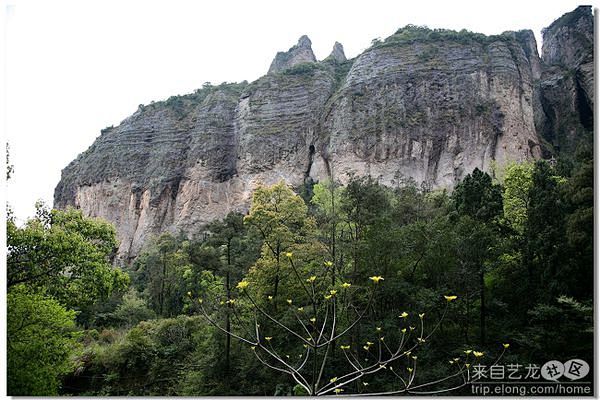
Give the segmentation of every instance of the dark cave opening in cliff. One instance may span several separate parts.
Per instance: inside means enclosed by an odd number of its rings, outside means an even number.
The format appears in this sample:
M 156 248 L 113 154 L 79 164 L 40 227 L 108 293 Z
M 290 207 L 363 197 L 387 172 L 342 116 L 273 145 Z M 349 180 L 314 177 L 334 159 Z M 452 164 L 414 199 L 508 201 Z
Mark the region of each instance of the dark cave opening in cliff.
M 305 177 L 309 177 L 310 175 L 311 170 L 314 158 L 315 150 L 315 146 L 311 144 L 309 147 L 308 162 L 307 168 L 305 173 Z
M 593 130 L 594 119 L 592 107 L 590 105 L 583 89 L 580 84 L 579 80 L 576 80 L 576 84 L 577 108 L 579 112 L 580 123 L 582 124 L 585 129 L 590 131 Z

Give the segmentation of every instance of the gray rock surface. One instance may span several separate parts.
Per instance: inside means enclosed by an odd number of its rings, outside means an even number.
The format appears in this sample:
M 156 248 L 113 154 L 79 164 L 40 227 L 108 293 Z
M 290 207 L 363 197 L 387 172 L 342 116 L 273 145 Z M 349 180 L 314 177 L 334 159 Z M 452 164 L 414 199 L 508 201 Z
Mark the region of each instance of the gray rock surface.
M 594 22 L 590 6 L 580 6 L 575 10 L 562 16 L 543 31 L 542 59 L 544 67 L 539 84 L 539 91 L 542 109 L 540 113 L 545 118 L 538 126 L 538 133 L 548 144 L 549 149 L 570 152 L 574 151 L 579 141 L 585 138 L 586 134 L 593 131 L 594 89 L 594 70 L 593 47 Z
M 311 47 L 312 43 L 308 36 L 304 35 L 299 38 L 298 43 L 286 52 L 278 52 L 272 62 L 268 72 L 271 73 L 277 73 L 303 63 L 312 63 L 317 61 Z
M 346 61 L 347 61 L 347 59 L 345 55 L 343 45 L 340 43 L 336 41 L 330 54 L 326 59 L 327 60 L 331 60 L 338 63 L 342 63 Z
M 65 168 L 55 192 L 55 207 L 77 206 L 87 215 L 105 218 L 116 225 L 120 241 L 119 256 L 126 261 L 138 255 L 148 237 L 163 231 L 198 233 L 205 224 L 234 210 L 246 211 L 253 191 L 259 184 L 272 184 L 282 179 L 295 186 L 332 177 L 346 183 L 349 174 L 370 175 L 390 186 L 409 179 L 438 188 L 451 187 L 476 167 L 487 170 L 507 162 L 537 159 L 556 150 L 556 146 L 585 131 L 586 105 L 593 99 L 593 76 L 588 73 L 589 54 L 582 50 L 570 52 L 553 25 L 545 31 L 549 41 L 540 61 L 532 31 L 509 32 L 495 36 L 413 27 L 409 26 L 376 43 L 353 60 L 346 60 L 342 47 L 337 42 L 330 57 L 317 63 L 308 38 L 304 36 L 288 52 L 276 54 L 268 74 L 254 82 L 204 87 L 194 93 L 143 106 L 118 126 L 105 129 L 93 145 Z M 567 21 L 588 30 L 587 16 L 578 9 L 579 17 Z M 558 126 L 564 132 L 553 148 L 553 134 Z

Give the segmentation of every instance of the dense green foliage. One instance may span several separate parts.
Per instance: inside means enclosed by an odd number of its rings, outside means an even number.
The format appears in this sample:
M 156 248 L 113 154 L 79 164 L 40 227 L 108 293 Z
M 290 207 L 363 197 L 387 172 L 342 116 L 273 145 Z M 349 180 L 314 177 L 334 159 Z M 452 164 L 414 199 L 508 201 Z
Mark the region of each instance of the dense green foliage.
M 498 41 L 508 41 L 511 37 L 504 35 L 491 35 L 489 36 L 479 33 L 472 32 L 465 29 L 457 31 L 446 29 L 432 29 L 425 26 L 408 25 L 399 29 L 392 35 L 383 41 L 374 39 L 372 47 L 379 48 L 403 44 L 422 43 L 448 41 L 468 45 L 478 44 L 485 45 Z
M 256 189 L 248 215 L 233 213 L 192 236 L 163 234 L 153 239 L 127 271 L 132 280 L 128 290 L 122 283 L 128 281 L 109 267 L 106 260 L 115 244 L 113 232 L 73 211 L 43 213 L 23 228 L 9 224 L 9 306 L 9 359 L 9 380 L 13 393 L 55 393 L 59 377 L 66 373 L 60 393 L 96 395 L 263 395 L 303 393 L 291 377 L 262 365 L 248 345 L 222 333 L 221 328 L 243 337 L 254 318 L 278 353 L 293 360 L 303 356 L 302 341 L 281 330 L 263 315 L 253 316 L 257 306 L 291 327 L 300 313 L 305 320 L 326 308 L 326 298 L 310 304 L 305 283 L 318 292 L 352 296 L 357 311 L 366 306 L 366 315 L 332 348 L 322 374 L 328 380 L 345 373 L 348 366 L 339 345 L 345 345 L 354 355 L 363 357 L 363 345 L 381 331 L 391 343 L 398 338 L 399 315 L 408 312 L 407 325 L 419 313 L 424 313 L 424 330 L 431 330 L 441 318 L 443 294 L 457 295 L 436 333 L 417 350 L 421 366 L 417 382 L 448 376 L 452 365 L 447 362 L 471 347 L 483 351 L 482 363 L 490 363 L 500 343 L 512 343 L 505 362 L 542 364 L 551 359 L 581 358 L 592 364 L 593 232 L 593 154 L 591 146 L 582 146 L 572 162 L 511 164 L 498 174 L 500 182 L 478 169 L 465 177 L 451 194 L 405 183 L 390 189 L 369 178 L 351 178 L 345 186 L 329 181 L 315 184 L 303 199 L 283 183 Z M 399 382 L 388 370 L 357 382 L 348 392 L 397 390 Z M 16 344 L 29 338 L 57 356 L 23 357 L 30 349 Z M 65 351 L 65 344 L 74 342 L 75 314 L 68 309 L 81 309 L 76 322 L 86 330 L 78 340 L 81 351 Z M 18 323 L 35 306 L 41 310 L 36 324 L 21 333 Z M 48 385 L 45 391 L 21 382 L 29 371 L 41 371 L 31 385 Z M 355 315 L 351 310 L 338 316 L 340 329 L 350 326 Z M 370 276 L 384 276 L 370 304 Z M 243 279 L 249 285 L 247 297 L 236 285 Z M 216 327 L 199 315 L 205 309 Z
M 77 313 L 79 322 L 83 325 L 88 325 L 91 310 L 97 302 L 107 299 L 113 291 L 124 289 L 129 284 L 129 277 L 121 271 L 112 267 L 111 258 L 117 244 L 113 227 L 105 222 L 83 217 L 80 211 L 73 210 L 61 211 L 47 209 L 38 204 L 36 217 L 30 220 L 22 227 L 18 227 L 10 216 L 7 222 L 8 327 L 7 331 L 8 351 L 8 393 L 12 395 L 53 395 L 58 393 L 60 377 L 74 369 L 72 357 L 77 347 L 75 321 Z
M 126 287 L 129 281 L 128 276 L 112 266 L 110 261 L 117 244 L 114 228 L 108 223 L 83 217 L 82 213 L 73 209 L 65 211 L 49 210 L 39 205 L 36 217 L 28 221 L 24 227 L 20 228 L 11 220 L 7 221 L 7 246 L 8 288 L 23 284 L 33 288 L 44 289 L 52 296 L 72 308 L 81 309 L 106 296 L 116 288 Z
M 10 395 L 23 396 L 58 395 L 59 380 L 62 375 L 72 370 L 72 363 L 69 357 L 73 350 L 77 345 L 75 338 L 75 312 L 64 308 L 58 301 L 38 293 L 33 293 L 23 285 L 17 285 L 9 291 L 7 301 L 8 312 L 7 325 L 8 353 L 8 391 Z
M 286 69 L 281 73 L 284 75 L 310 75 L 314 74 L 314 72 L 318 70 L 323 69 L 323 67 L 317 63 L 307 62 L 298 64 Z

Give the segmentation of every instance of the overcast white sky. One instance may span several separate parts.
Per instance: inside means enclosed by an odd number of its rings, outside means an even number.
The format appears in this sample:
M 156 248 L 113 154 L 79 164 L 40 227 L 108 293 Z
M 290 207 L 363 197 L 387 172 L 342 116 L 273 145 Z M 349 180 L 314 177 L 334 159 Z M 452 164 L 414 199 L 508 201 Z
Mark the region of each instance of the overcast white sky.
M 467 29 L 488 34 L 527 28 L 534 30 L 541 48 L 540 30 L 581 3 L 574 1 L 382 1 L 378 0 L 358 1 L 231 1 L 147 1 L 110 0 L 90 1 L 34 1 L 0 0 L 2 5 L 4 73 L 2 104 L 3 127 L 10 145 L 15 172 L 8 184 L 8 201 L 20 221 L 33 214 L 35 201 L 40 198 L 52 205 L 53 191 L 60 178 L 61 169 L 89 146 L 104 127 L 117 124 L 137 109 L 138 104 L 191 92 L 206 82 L 254 80 L 265 74 L 275 53 L 290 48 L 303 33 L 310 36 L 317 59 L 326 58 L 336 40 L 343 44 L 348 58 L 353 57 L 369 46 L 372 39 L 387 36 L 406 24 L 428 25 L 433 28 Z

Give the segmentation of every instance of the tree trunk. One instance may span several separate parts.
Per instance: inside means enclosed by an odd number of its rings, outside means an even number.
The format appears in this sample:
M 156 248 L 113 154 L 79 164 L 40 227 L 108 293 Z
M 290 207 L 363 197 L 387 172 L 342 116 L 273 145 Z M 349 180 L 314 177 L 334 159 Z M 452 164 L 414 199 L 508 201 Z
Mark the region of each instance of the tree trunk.
M 225 335 L 226 339 L 226 348 L 225 373 L 229 375 L 230 369 L 230 359 L 231 339 L 231 335 Z M 226 283 L 227 299 L 231 300 L 230 273 L 229 269 L 226 273 Z M 228 309 L 226 314 L 225 328 L 227 332 L 231 332 L 230 310 Z M 228 303 L 228 307 L 231 308 L 231 304 Z
M 485 293 L 484 272 L 484 268 L 482 264 L 480 267 L 479 279 L 480 277 L 480 301 L 481 305 L 480 310 L 480 343 L 482 346 L 485 344 L 486 336 L 486 331 L 485 320 L 486 316 L 485 299 Z
M 226 250 L 227 254 L 227 260 L 226 281 L 225 283 L 226 287 L 227 301 L 231 300 L 231 253 L 230 249 L 231 245 L 231 239 L 228 239 L 227 244 Z M 226 349 L 225 372 L 228 375 L 230 371 L 230 361 L 231 339 L 231 335 L 226 335 Z M 226 315 L 226 322 L 225 320 L 226 327 L 226 331 L 230 332 L 231 330 L 230 311 L 231 305 L 232 304 L 228 303 L 228 309 Z
M 162 276 L 160 290 L 159 297 L 159 301 L 160 315 L 164 317 L 163 311 L 164 313 L 164 299 L 165 295 L 164 292 L 165 288 L 166 270 L 166 263 L 165 256 L 163 253 L 162 258 L 162 265 L 163 263 Z

